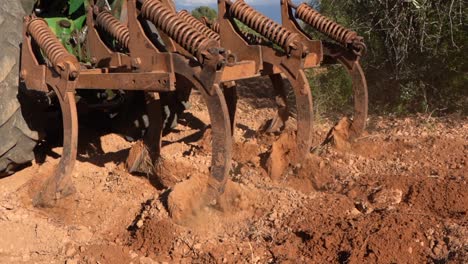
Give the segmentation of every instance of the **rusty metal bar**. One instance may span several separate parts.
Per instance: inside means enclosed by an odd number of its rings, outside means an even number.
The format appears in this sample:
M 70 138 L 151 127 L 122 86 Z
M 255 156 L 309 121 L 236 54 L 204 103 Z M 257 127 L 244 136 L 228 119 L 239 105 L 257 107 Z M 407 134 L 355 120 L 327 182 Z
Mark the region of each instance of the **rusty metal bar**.
M 139 90 L 161 92 L 166 92 L 170 91 L 169 78 L 169 74 L 164 72 L 136 73 L 102 73 L 91 70 L 86 70 L 81 72 L 77 80 L 76 89 L 92 89 L 135 90 Z

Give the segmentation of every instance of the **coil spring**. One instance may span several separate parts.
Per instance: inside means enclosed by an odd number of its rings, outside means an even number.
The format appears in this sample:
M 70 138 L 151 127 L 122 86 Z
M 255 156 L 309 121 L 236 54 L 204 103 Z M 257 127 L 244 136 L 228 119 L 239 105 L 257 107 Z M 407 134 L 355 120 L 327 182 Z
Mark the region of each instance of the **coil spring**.
M 114 38 L 125 47 L 128 47 L 130 39 L 130 36 L 128 28 L 121 24 L 119 20 L 113 16 L 110 12 L 106 11 L 101 11 L 96 17 L 96 24 L 99 26 Z
M 246 39 L 250 44 L 256 44 L 260 45 L 267 44 L 268 41 L 264 38 L 260 36 L 253 34 L 249 32 L 242 31 L 242 32 Z M 201 22 L 210 27 L 214 32 L 219 33 L 219 22 L 216 20 L 208 24 L 209 22 L 205 19 L 207 18 L 202 17 Z
M 288 51 L 290 48 L 294 48 L 296 40 L 298 37 L 298 35 L 294 33 L 283 27 L 269 18 L 258 12 L 252 8 L 242 0 L 237 0 L 231 5 L 230 9 L 231 15 L 235 17 L 245 24 L 265 37 L 281 46 Z
M 218 42 L 205 36 L 194 29 L 191 25 L 180 18 L 171 10 L 158 0 L 146 0 L 141 7 L 141 12 L 144 17 L 149 19 L 166 34 L 174 40 L 185 49 L 195 56 L 196 56 L 199 61 L 203 63 L 203 53 L 214 47 L 219 47 Z
M 27 30 L 28 32 L 36 42 L 57 71 L 60 72 L 66 70 L 66 65 L 68 64 L 70 72 L 70 77 L 75 78 L 77 77 L 80 66 L 78 61 L 75 56 L 71 55 L 60 42 L 50 29 L 46 21 L 42 19 L 36 18 L 31 20 L 28 26 Z
M 195 18 L 186 10 L 182 10 L 178 12 L 178 16 L 182 19 L 189 23 L 197 30 L 206 36 L 219 42 L 220 38 L 219 34 L 214 31 L 205 24 L 199 20 Z
M 332 39 L 346 46 L 348 44 L 352 43 L 355 38 L 357 37 L 357 33 L 345 28 L 337 23 L 326 17 L 322 15 L 317 11 L 312 8 L 305 3 L 302 3 L 297 7 L 296 12 L 296 17 L 304 21 L 309 24 L 317 30 Z
M 212 22 L 210 26 L 211 29 L 215 32 L 219 34 L 220 30 L 220 26 L 218 21 L 216 20 Z

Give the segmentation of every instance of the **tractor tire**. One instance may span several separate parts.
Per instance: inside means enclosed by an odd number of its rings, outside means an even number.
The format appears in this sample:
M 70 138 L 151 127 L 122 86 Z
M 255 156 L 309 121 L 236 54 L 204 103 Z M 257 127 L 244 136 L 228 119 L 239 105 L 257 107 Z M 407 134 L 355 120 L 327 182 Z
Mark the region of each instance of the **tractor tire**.
M 32 7 L 33 1 L 24 0 L 22 1 L 3 1 L 0 7 L 0 93 L 0 177 L 12 174 L 17 168 L 28 163 L 34 159 L 34 154 L 33 150 L 38 141 L 38 133 L 29 128 L 29 123 L 25 121 L 30 119 L 23 115 L 25 114 L 31 115 L 31 112 L 26 113 L 21 110 L 26 107 L 20 104 L 19 83 L 18 77 L 20 64 L 20 44 L 22 40 L 22 23 L 23 17 L 26 13 L 23 7 Z

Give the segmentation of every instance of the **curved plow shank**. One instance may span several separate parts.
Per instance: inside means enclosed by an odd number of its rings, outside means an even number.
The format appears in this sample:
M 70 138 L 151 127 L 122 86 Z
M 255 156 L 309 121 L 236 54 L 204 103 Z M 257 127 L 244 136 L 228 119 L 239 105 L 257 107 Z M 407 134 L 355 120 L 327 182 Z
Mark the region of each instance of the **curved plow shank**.
M 215 81 L 216 75 L 210 67 L 204 67 L 202 70 L 200 67 L 194 68 L 190 67 L 188 61 L 181 56 L 174 56 L 174 65 L 177 73 L 185 78 L 192 83 L 195 88 L 200 91 L 208 110 L 212 128 L 212 157 L 209 183 L 208 181 L 209 192 L 215 191 L 209 194 L 220 194 L 224 191 L 224 187 L 231 167 L 232 149 L 232 143 L 230 119 L 227 105 L 225 100 L 224 95 L 219 86 Z
M 145 107 L 149 123 L 147 130 L 143 138 L 133 145 L 126 160 L 126 164 L 127 170 L 131 173 L 140 172 L 148 175 L 152 174 L 155 166 L 160 156 L 162 141 L 163 125 L 161 100 L 159 94 L 154 92 L 145 92 Z
M 227 86 L 226 84 L 223 84 L 223 90 L 225 101 L 227 105 L 228 110 L 231 129 L 231 135 L 234 136 L 235 131 L 236 115 L 237 103 L 238 99 L 237 92 L 237 86 L 234 81 L 231 85 Z
M 270 122 L 265 130 L 265 132 L 269 133 L 273 133 L 281 131 L 285 128 L 285 124 L 289 117 L 289 110 L 287 104 L 287 95 L 286 91 L 281 74 L 270 74 L 269 77 L 272 83 L 275 95 L 275 99 L 277 107 L 277 114 Z
M 354 110 L 351 124 L 349 128 L 349 139 L 351 140 L 360 136 L 365 131 L 368 114 L 368 91 L 367 82 L 363 71 L 358 58 L 352 55 L 338 47 L 334 46 L 335 49 L 338 48 L 339 52 L 335 54 L 325 55 L 334 61 L 341 63 L 346 70 L 352 81 L 353 97 L 353 110 Z
M 298 74 L 297 78 L 289 74 L 288 71 L 284 71 L 290 82 L 293 88 L 294 93 L 296 98 L 297 116 L 297 158 L 299 160 L 306 156 L 310 152 L 312 141 L 313 119 L 313 104 L 311 92 L 307 79 L 303 70 L 298 70 Z
M 366 122 L 368 114 L 368 92 L 366 79 L 360 63 L 356 61 L 351 69 L 347 68 L 350 75 L 352 79 L 353 90 L 354 94 L 354 113 L 353 120 L 351 128 L 351 137 L 354 138 L 359 137 L 366 128 Z
M 297 112 L 297 134 L 296 138 L 297 156 L 298 161 L 310 152 L 312 141 L 313 117 L 313 104 L 310 86 L 303 70 L 298 70 L 297 77 L 292 75 L 285 68 L 283 71 L 290 83 L 295 96 Z M 276 101 L 278 109 L 276 115 L 272 120 L 265 132 L 273 132 L 282 131 L 289 116 L 289 111 L 287 105 L 286 93 L 282 78 L 280 74 L 270 75 L 276 95 Z
M 75 190 L 71 180 L 71 176 L 75 164 L 77 153 L 78 131 L 78 119 L 74 91 L 72 91 L 63 93 L 63 96 L 58 96 L 62 113 L 63 123 L 63 150 L 61 159 L 53 175 L 46 180 L 41 189 L 33 199 L 33 203 L 35 206 L 48 207 L 55 205 L 56 201 L 61 198 L 74 193 Z M 54 85 L 53 90 L 59 95 L 62 93 Z

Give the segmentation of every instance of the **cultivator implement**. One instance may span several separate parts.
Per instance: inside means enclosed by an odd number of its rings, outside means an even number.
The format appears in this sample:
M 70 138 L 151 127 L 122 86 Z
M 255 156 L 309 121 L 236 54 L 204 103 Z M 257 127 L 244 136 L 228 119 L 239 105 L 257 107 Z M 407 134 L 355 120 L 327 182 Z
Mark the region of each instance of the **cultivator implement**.
M 222 73 L 224 64 L 219 44 L 194 31 L 190 26 L 172 13 L 168 7 L 155 0 L 138 1 L 128 0 L 128 27 L 122 24 L 113 15 L 90 2 L 88 6 L 87 21 L 88 30 L 86 46 L 91 65 L 79 62 L 75 56 L 69 53 L 51 30 L 46 21 L 33 15 L 24 19 L 24 39 L 22 53 L 21 79 L 29 89 L 48 93 L 51 89 L 59 100 L 62 113 L 64 134 L 62 157 L 54 175 L 48 179 L 35 199 L 36 205 L 52 205 L 55 200 L 71 192 L 73 188 L 70 180 L 77 154 L 78 130 L 78 120 L 75 99 L 76 89 L 143 90 L 146 94 L 146 104 L 150 125 L 143 141 L 145 148 L 149 154 L 153 165 L 160 153 L 162 123 L 159 93 L 174 91 L 176 80 L 189 83 L 200 91 L 204 99 L 211 118 L 213 154 L 210 180 L 208 184 L 216 193 L 221 191 L 230 168 L 231 150 L 230 124 L 226 105 L 217 81 Z M 187 57 L 177 53 L 164 51 L 149 40 L 140 21 L 139 16 L 152 21 L 158 28 L 170 37 L 168 45 L 176 43 L 198 59 Z M 115 47 L 104 44 L 99 31 L 108 33 L 126 52 L 117 52 Z M 135 151 L 136 157 L 130 158 L 130 169 L 142 162 L 141 151 Z
M 222 193 L 230 168 L 233 132 L 237 107 L 236 81 L 261 76 L 270 76 L 278 108 L 277 114 L 265 128 L 266 132 L 281 132 L 290 115 L 287 103 L 287 92 L 283 82 L 284 76 L 290 83 L 294 92 L 297 111 L 296 159 L 301 159 L 310 152 L 313 120 L 311 90 L 304 69 L 318 67 L 322 62 L 329 63 L 341 62 L 352 76 L 354 93 L 354 116 L 351 129 L 353 136 L 358 136 L 364 129 L 367 116 L 367 86 L 359 61 L 366 48 L 361 37 L 355 32 L 347 29 L 323 16 L 306 4 L 294 5 L 288 0 L 282 0 L 282 25 L 261 14 L 243 1 L 218 0 L 218 20 L 196 19 L 184 10 L 177 12 L 169 0 L 140 0 L 110 1 L 114 5 L 122 5 L 123 20 L 109 5 L 108 1 L 94 0 L 77 0 L 86 10 L 82 17 L 83 29 L 65 41 L 60 37 L 73 31 L 68 17 L 58 21 L 42 16 L 41 12 L 25 17 L 24 22 L 20 78 L 29 90 L 39 91 L 57 97 L 62 114 L 64 135 L 62 156 L 54 175 L 49 177 L 35 198 L 36 205 L 52 205 L 59 198 L 73 192 L 73 186 L 70 179 L 76 159 L 78 142 L 78 118 L 75 97 L 82 90 L 143 91 L 145 95 L 145 107 L 149 122 L 146 134 L 130 151 L 126 164 L 129 172 L 152 170 L 160 155 L 163 126 L 163 121 L 161 96 L 165 93 L 175 93 L 181 88 L 194 88 L 200 91 L 209 113 L 212 131 L 212 157 L 208 187 L 209 196 Z M 328 43 L 312 39 L 301 27 L 297 20 L 301 20 L 333 41 Z M 247 33 L 238 26 L 238 20 L 250 29 Z

